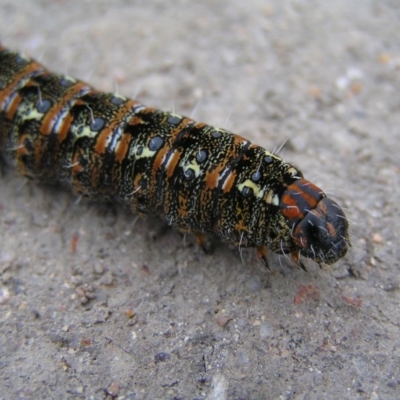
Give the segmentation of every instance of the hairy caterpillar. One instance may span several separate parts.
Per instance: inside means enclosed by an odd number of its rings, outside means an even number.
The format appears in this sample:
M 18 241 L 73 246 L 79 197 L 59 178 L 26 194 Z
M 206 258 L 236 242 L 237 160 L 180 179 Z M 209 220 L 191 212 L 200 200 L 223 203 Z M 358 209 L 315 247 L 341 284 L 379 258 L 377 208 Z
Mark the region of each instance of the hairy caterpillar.
M 71 189 L 74 193 L 94 198 L 110 199 L 126 206 L 134 213 L 156 215 L 185 232 L 193 232 L 201 244 L 208 234 L 241 247 L 255 247 L 260 258 L 266 263 L 267 249 L 280 254 L 290 254 L 297 264 L 301 255 L 320 263 L 332 264 L 345 255 L 349 245 L 348 222 L 341 208 L 312 183 L 304 179 L 300 171 L 277 156 L 237 135 L 170 112 L 162 112 L 116 94 L 106 94 L 68 76 L 51 73 L 34 60 L 0 47 L 0 153 L 6 162 L 16 166 L 23 175 L 47 183 L 59 183 Z

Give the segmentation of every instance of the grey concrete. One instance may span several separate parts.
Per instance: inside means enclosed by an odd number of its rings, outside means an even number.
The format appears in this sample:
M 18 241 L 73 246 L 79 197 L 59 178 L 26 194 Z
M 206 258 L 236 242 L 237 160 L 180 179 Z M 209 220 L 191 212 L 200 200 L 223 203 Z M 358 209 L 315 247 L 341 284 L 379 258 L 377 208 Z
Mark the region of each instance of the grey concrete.
M 325 272 L 309 262 L 309 274 L 295 269 L 283 258 L 271 257 L 272 273 L 263 269 L 252 250 L 244 252 L 245 266 L 234 249 L 220 243 L 212 256 L 201 253 L 188 236 L 185 246 L 182 236 L 173 230 L 165 232 L 159 220 L 137 220 L 117 206 L 96 205 L 83 201 L 77 204 L 70 193 L 25 181 L 8 168 L 0 179 L 0 397 L 6 399 L 101 398 L 138 399 L 400 399 L 399 275 L 400 113 L 400 4 L 397 0 L 267 1 L 256 0 L 160 1 L 0 1 L 0 42 L 41 60 L 48 68 L 84 79 L 103 91 L 118 91 L 155 107 L 190 115 L 198 103 L 194 118 L 228 128 L 271 150 L 288 140 L 283 155 L 343 205 L 351 222 L 353 248 L 347 257 Z

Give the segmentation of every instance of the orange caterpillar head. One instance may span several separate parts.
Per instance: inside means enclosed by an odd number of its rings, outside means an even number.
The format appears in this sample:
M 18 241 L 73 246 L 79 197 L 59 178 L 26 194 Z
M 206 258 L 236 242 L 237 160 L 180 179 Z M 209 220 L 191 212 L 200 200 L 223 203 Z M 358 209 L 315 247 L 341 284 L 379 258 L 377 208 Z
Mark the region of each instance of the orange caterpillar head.
M 326 197 L 322 190 L 310 182 L 304 179 L 299 179 L 294 181 L 288 186 L 282 195 L 280 201 L 280 210 L 287 220 L 292 232 L 292 238 L 300 254 L 319 263 L 333 264 L 346 254 L 350 244 L 348 232 L 349 225 L 344 213 L 337 203 Z

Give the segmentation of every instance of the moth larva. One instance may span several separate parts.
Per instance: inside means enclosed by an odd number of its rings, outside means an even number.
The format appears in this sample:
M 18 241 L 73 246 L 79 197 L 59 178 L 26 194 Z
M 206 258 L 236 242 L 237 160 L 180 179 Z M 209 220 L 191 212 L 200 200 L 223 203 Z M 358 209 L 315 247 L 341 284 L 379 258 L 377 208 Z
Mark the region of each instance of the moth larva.
M 60 183 L 78 194 L 94 198 L 107 198 L 126 206 L 134 213 L 156 215 L 185 232 L 193 232 L 201 243 L 208 234 L 239 246 L 256 248 L 259 256 L 266 262 L 267 249 L 280 254 L 291 254 L 295 262 L 299 262 L 299 255 L 313 259 L 318 263 L 332 264 L 345 255 L 349 245 L 348 222 L 341 208 L 324 194 L 322 190 L 304 178 L 300 171 L 274 154 L 240 136 L 170 112 L 162 112 L 116 94 L 101 93 L 84 83 L 67 76 L 50 73 L 42 65 L 27 57 L 0 47 L 0 152 L 7 162 L 16 166 L 23 175 L 46 183 Z

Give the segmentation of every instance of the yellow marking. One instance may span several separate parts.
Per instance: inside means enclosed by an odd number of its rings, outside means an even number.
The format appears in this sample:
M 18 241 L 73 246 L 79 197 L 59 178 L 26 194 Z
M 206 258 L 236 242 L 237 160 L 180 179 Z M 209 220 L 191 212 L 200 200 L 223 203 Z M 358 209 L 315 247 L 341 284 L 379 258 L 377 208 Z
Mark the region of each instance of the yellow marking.
M 244 187 L 249 187 L 253 189 L 253 191 L 254 195 L 258 198 L 262 198 L 264 195 L 264 189 L 263 189 L 258 185 L 251 180 L 249 179 L 248 179 L 242 183 L 237 185 L 239 191 L 242 191 Z
M 23 53 L 21 53 L 19 54 L 20 58 L 21 58 L 28 62 L 33 61 L 32 59 Z
M 283 160 L 280 157 L 268 151 L 265 151 L 265 155 L 280 161 Z
M 140 145 L 134 147 L 133 152 L 135 153 L 136 159 L 144 158 L 148 158 L 153 156 L 157 151 L 158 150 L 152 151 L 147 147 L 141 146 Z M 137 153 L 139 147 L 142 147 L 142 152 L 140 155 L 138 154 Z
M 76 83 L 77 82 L 76 79 L 68 75 L 63 75 L 62 78 L 67 81 L 72 83 Z
M 279 206 L 279 196 L 276 194 L 275 194 L 273 190 L 269 190 L 265 199 L 266 203 L 271 204 L 275 206 Z
M 40 120 L 44 114 L 37 111 L 36 107 L 31 105 L 32 104 L 22 104 L 20 105 L 18 114 L 21 118 L 21 120 L 25 122 L 25 121 L 34 119 L 35 120 Z
M 113 97 L 121 99 L 125 101 L 127 100 L 127 98 L 119 94 L 113 93 L 112 95 Z
M 183 167 L 184 171 L 187 171 L 189 169 L 190 169 L 194 170 L 196 178 L 201 174 L 201 170 L 200 166 L 196 163 L 189 164 L 191 163 L 181 165 L 182 169 Z
M 273 198 L 274 193 L 273 190 L 269 190 L 265 199 L 266 203 L 271 204 L 272 204 Z
M 79 136 L 92 137 L 96 136 L 97 134 L 97 132 L 91 130 L 89 126 L 88 125 L 84 125 Z
M 168 119 L 171 117 L 176 117 L 180 119 L 183 119 L 184 117 L 182 115 L 171 112 L 166 114 L 168 114 Z
M 290 174 L 291 174 L 292 177 L 298 176 L 298 172 L 296 168 L 292 167 L 291 167 L 286 171 Z

